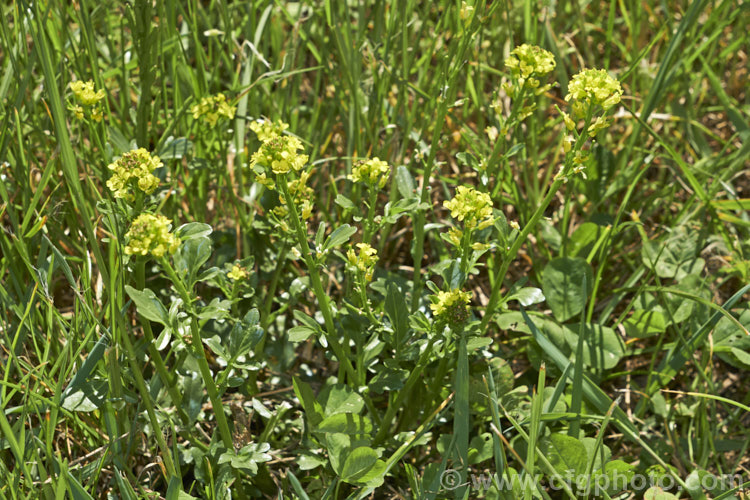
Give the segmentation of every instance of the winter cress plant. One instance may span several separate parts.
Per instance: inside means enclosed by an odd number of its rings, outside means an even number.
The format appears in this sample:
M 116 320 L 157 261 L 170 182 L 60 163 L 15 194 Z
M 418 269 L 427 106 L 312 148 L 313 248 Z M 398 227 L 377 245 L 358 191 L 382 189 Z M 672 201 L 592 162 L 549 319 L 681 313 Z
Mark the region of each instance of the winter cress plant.
M 575 499 L 580 498 L 729 498 L 738 491 L 701 482 L 711 474 L 745 467 L 747 390 L 739 371 L 750 369 L 746 297 L 750 249 L 742 187 L 747 129 L 741 82 L 746 70 L 715 61 L 740 50 L 748 36 L 726 30 L 737 18 L 731 2 L 666 5 L 560 6 L 552 17 L 543 5 L 494 2 L 320 2 L 258 2 L 239 8 L 231 2 L 158 2 L 135 0 L 108 9 L 85 0 L 4 8 L 1 79 L 0 202 L 0 496 L 16 498 L 399 498 Z M 614 478 L 641 475 L 673 483 L 613 487 Z M 580 480 L 609 485 L 586 491 Z

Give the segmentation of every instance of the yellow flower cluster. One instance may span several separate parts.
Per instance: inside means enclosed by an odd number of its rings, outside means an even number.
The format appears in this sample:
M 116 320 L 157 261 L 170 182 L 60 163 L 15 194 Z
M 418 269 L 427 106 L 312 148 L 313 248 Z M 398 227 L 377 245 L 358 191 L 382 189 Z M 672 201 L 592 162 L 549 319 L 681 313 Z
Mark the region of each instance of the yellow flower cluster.
M 359 250 L 357 254 L 353 248 L 348 249 L 347 258 L 350 264 L 365 273 L 365 278 L 367 281 L 371 281 L 373 274 L 374 268 L 378 260 L 377 250 L 366 243 L 359 243 L 356 245 Z
M 525 79 L 533 75 L 540 76 L 544 75 L 552 71 L 556 65 L 553 55 L 540 47 L 526 44 L 524 44 L 515 48 L 505 62 L 505 66 L 513 73 Z
M 153 156 L 143 147 L 124 154 L 107 168 L 113 172 L 106 185 L 113 191 L 115 198 L 122 198 L 131 201 L 135 198 L 132 193 L 136 187 L 147 194 L 151 194 L 159 184 L 159 179 L 152 172 L 163 165 L 158 156 Z
M 192 106 L 191 111 L 195 120 L 200 118 L 211 127 L 215 127 L 221 117 L 231 119 L 235 117 L 236 106 L 233 106 L 228 103 L 224 94 L 220 93 L 213 96 L 205 97 L 201 99 L 200 103 Z
M 353 166 L 352 173 L 347 177 L 354 182 L 364 182 L 371 186 L 377 185 L 381 188 L 385 187 L 390 174 L 390 167 L 388 163 L 376 157 L 371 159 L 358 162 Z
M 456 289 L 447 292 L 443 291 L 438 292 L 437 296 L 433 296 L 433 303 L 430 304 L 430 308 L 435 316 L 440 319 L 445 319 L 452 325 L 463 323 L 468 317 L 469 308 L 468 305 L 471 299 L 471 293 Z
M 237 264 L 234 264 L 230 272 L 226 275 L 230 278 L 235 281 L 246 278 L 248 275 L 247 270 L 243 267 Z
M 158 258 L 163 257 L 167 252 L 174 253 L 180 245 L 180 239 L 170 232 L 170 228 L 171 220 L 161 215 L 156 215 L 143 213 L 135 219 L 126 235 L 128 243 L 124 250 L 127 255 L 139 255 L 144 256 L 150 254 Z
M 489 226 L 494 222 L 491 198 L 488 193 L 483 193 L 478 191 L 471 187 L 459 186 L 457 189 L 457 193 L 452 200 L 444 202 L 444 206 L 451 211 L 451 216 L 463 222 L 466 229 L 483 229 Z
M 301 141 L 295 137 L 287 135 L 282 135 L 273 137 L 262 144 L 259 150 L 252 155 L 250 166 L 252 168 L 258 165 L 265 167 L 270 167 L 274 174 L 283 174 L 287 173 L 291 170 L 298 171 L 304 167 L 308 160 L 308 156 L 304 154 L 299 154 L 298 151 L 303 149 Z
M 274 137 L 282 135 L 284 130 L 288 129 L 289 125 L 279 120 L 275 123 L 265 118 L 263 121 L 254 121 L 250 123 L 249 127 L 256 135 L 261 142 L 266 142 Z
M 586 69 L 573 76 L 568 86 L 568 93 L 565 98 L 566 101 L 571 102 L 574 113 L 578 118 L 584 118 L 592 107 L 600 106 L 605 112 L 621 101 L 622 89 L 618 80 L 612 77 L 603 69 Z
M 75 116 L 79 120 L 83 119 L 85 115 L 85 111 L 84 107 L 91 108 L 91 118 L 98 122 L 102 120 L 103 116 L 102 112 L 98 104 L 105 96 L 105 92 L 101 89 L 97 91 L 94 90 L 94 83 L 90 80 L 85 82 L 79 80 L 68 84 L 72 91 L 76 101 L 79 104 L 71 104 L 68 108 Z
M 537 46 L 524 44 L 514 49 L 506 60 L 505 65 L 518 80 L 521 87 L 528 86 L 532 88 L 538 88 L 540 85 L 538 78 L 547 74 L 554 70 L 556 65 L 554 57 L 552 53 Z M 550 86 L 545 86 L 539 93 L 544 91 Z
M 79 80 L 70 83 L 70 87 L 77 101 L 85 106 L 92 106 L 96 104 L 105 97 L 105 92 L 101 89 L 97 91 L 94 91 L 94 84 L 91 80 L 84 82 Z

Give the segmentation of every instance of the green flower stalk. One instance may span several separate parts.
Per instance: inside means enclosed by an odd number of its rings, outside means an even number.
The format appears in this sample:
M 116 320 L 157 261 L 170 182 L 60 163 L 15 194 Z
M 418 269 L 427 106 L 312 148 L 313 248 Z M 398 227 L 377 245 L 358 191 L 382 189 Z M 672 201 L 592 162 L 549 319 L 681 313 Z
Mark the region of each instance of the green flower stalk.
M 158 156 L 153 156 L 143 147 L 126 153 L 107 167 L 113 174 L 107 182 L 107 186 L 113 193 L 114 197 L 131 201 L 135 199 L 134 193 L 138 190 L 150 195 L 158 186 L 160 180 L 152 172 L 163 165 Z
M 507 271 L 527 237 L 542 217 L 546 209 L 558 191 L 572 174 L 584 173 L 585 163 L 589 153 L 583 149 L 586 141 L 608 125 L 602 116 L 621 100 L 622 90 L 620 83 L 604 70 L 587 69 L 573 76 L 569 85 L 569 92 L 565 100 L 570 102 L 575 116 L 585 121 L 580 135 L 576 130 L 578 125 L 564 112 L 563 117 L 566 128 L 576 136 L 570 136 L 563 141 L 565 160 L 543 199 L 506 253 L 497 252 L 495 267 L 499 270 L 495 275 L 493 288 L 479 330 L 485 330 L 492 318 L 500 300 L 500 291 Z M 564 210 L 563 228 L 568 228 L 569 212 L 566 206 Z M 563 237 L 567 238 L 567 230 L 563 230 Z M 571 198 L 567 196 L 566 205 Z
M 213 96 L 205 97 L 201 99 L 200 103 L 196 104 L 191 107 L 191 111 L 194 119 L 200 119 L 212 128 L 216 126 L 220 119 L 223 118 L 230 120 L 234 118 L 236 110 L 236 106 L 230 105 L 223 93 L 220 93 Z
M 284 130 L 288 129 L 290 125 L 278 119 L 275 123 L 265 118 L 264 120 L 254 121 L 249 124 L 249 128 L 255 133 L 259 141 L 266 142 L 274 138 L 283 134 Z
M 156 215 L 143 213 L 134 220 L 129 230 L 125 235 L 128 243 L 124 250 L 127 255 L 138 255 L 145 256 L 149 254 L 157 258 L 161 258 L 167 253 L 174 253 L 180 245 L 180 239 L 170 232 L 171 220 L 161 215 Z

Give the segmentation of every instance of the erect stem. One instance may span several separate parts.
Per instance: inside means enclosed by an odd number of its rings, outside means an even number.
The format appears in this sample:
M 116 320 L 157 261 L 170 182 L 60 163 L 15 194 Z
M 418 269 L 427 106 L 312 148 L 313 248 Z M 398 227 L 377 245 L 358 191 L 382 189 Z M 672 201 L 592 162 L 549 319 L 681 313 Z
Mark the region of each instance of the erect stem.
M 286 174 L 277 174 L 277 185 L 284 197 L 289 215 L 301 253 L 307 267 L 314 293 L 319 303 L 324 318 L 326 329 L 326 339 L 350 380 L 359 384 L 360 382 L 354 369 L 337 338 L 330 303 L 322 285 L 319 272 L 311 254 L 307 238 L 306 232 L 301 223 L 294 200 L 288 190 Z
M 212 375 L 205 355 L 200 329 L 192 303 L 192 299 L 187 289 L 167 259 L 163 258 L 159 261 L 162 267 L 166 272 L 184 303 L 190 318 L 190 329 L 194 354 L 198 362 L 200 372 L 205 384 L 212 405 L 222 441 L 229 450 L 233 450 L 233 440 L 226 417 L 223 410 L 223 405 L 219 396 L 218 390 Z
M 171 452 L 165 441 L 161 431 L 161 427 L 156 416 L 152 401 L 141 372 L 141 368 L 138 366 L 136 354 L 134 348 L 127 332 L 123 332 L 121 337 L 126 350 L 129 363 L 135 379 L 136 385 L 146 409 L 153 432 L 164 459 L 165 464 L 167 471 L 170 476 L 177 476 L 174 464 L 171 457 Z
M 524 225 L 522 231 L 514 241 L 508 252 L 504 254 L 500 249 L 497 251 L 496 260 L 502 262 L 500 269 L 495 276 L 494 283 L 488 304 L 480 326 L 480 331 L 484 332 L 497 307 L 504 278 L 510 265 L 533 228 L 543 215 L 545 210 L 564 181 L 561 177 L 553 182 L 541 204 L 536 209 L 528 223 Z
M 143 327 L 144 335 L 150 357 L 154 363 L 158 375 L 167 390 L 171 400 L 177 411 L 179 418 L 185 426 L 189 425 L 189 417 L 182 406 L 182 399 L 176 388 L 172 378 L 168 374 L 163 358 L 157 349 L 149 320 L 141 317 L 141 323 Z M 136 263 L 136 285 L 139 290 L 143 289 L 145 285 L 145 260 L 139 258 Z

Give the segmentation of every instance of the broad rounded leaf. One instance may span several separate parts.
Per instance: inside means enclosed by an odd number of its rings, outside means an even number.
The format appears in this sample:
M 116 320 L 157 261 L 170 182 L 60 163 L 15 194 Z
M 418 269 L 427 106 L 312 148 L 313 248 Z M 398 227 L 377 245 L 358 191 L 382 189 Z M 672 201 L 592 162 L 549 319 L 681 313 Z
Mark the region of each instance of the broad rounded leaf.
M 161 324 L 165 326 L 169 324 L 169 316 L 167 310 L 151 289 L 146 289 L 139 291 L 126 284 L 124 288 L 135 304 L 137 310 L 140 315 L 147 319 Z
M 554 259 L 548 263 L 543 272 L 543 287 L 544 295 L 556 319 L 563 322 L 581 313 L 584 307 L 589 290 L 583 290 L 584 276 L 587 288 L 590 289 L 593 282 L 593 275 L 590 265 L 583 259 L 562 257 Z

